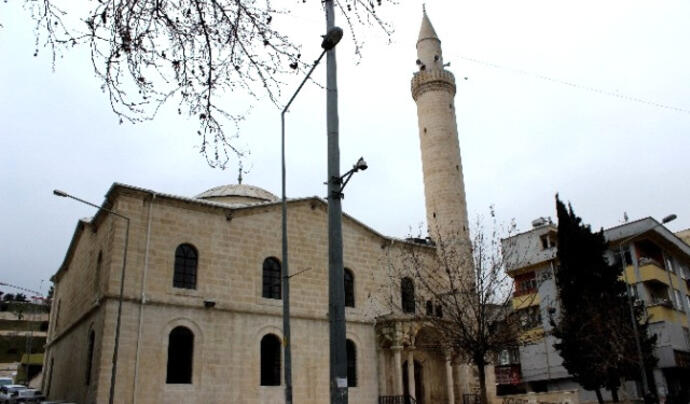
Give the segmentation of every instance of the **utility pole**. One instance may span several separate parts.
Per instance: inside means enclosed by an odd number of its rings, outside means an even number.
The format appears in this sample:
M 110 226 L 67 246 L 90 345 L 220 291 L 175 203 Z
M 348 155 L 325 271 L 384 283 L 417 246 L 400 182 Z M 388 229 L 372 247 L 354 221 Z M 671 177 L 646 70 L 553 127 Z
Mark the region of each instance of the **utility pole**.
M 332 404 L 348 404 L 347 383 L 346 332 L 344 302 L 344 282 L 342 231 L 341 183 L 339 145 L 336 54 L 334 48 L 327 51 L 327 138 L 328 182 L 329 276 L 329 312 L 330 372 L 330 392 Z M 324 0 L 326 16 L 326 33 L 335 27 L 334 0 Z

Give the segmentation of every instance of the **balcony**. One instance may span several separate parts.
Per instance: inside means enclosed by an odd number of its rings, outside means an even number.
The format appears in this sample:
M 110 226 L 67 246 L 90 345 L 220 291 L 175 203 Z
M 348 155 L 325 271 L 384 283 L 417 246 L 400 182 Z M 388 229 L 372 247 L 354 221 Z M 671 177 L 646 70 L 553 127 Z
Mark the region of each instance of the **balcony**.
M 537 307 L 540 303 L 540 297 L 538 293 L 534 292 L 532 293 L 524 294 L 516 296 L 512 299 L 513 310 L 518 310 L 537 305 Z
M 680 324 L 685 327 L 689 326 L 688 325 L 687 316 L 682 312 L 676 310 L 665 303 L 663 304 L 658 304 L 647 307 L 647 312 L 649 316 L 649 321 L 652 323 L 665 321 L 673 323 Z
M 640 277 L 639 281 L 643 282 L 658 283 L 666 285 L 670 285 L 668 272 L 663 267 L 660 263 L 652 260 L 646 261 L 641 260 L 639 268 Z M 629 283 L 634 283 L 636 279 L 634 267 L 629 265 L 626 269 L 626 275 Z
M 545 335 L 544 329 L 541 327 L 536 327 L 520 333 L 518 338 L 520 343 L 524 344 L 528 344 L 535 343 L 543 339 Z

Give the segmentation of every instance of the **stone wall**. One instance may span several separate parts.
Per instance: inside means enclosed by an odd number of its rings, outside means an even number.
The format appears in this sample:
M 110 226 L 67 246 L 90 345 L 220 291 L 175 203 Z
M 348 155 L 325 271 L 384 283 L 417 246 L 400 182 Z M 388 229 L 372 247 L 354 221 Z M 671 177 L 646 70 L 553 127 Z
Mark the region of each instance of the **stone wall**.
M 115 398 L 117 403 L 151 403 L 168 402 L 191 403 L 222 402 L 262 403 L 283 402 L 283 387 L 259 386 L 259 343 L 264 334 L 272 333 L 282 338 L 282 300 L 262 298 L 262 264 L 266 257 L 281 257 L 280 204 L 234 209 L 164 197 L 152 197 L 148 193 L 117 187 L 109 194 L 114 210 L 131 218 Z M 60 326 L 49 337 L 45 388 L 51 398 L 68 399 L 81 403 L 104 402 L 108 400 L 124 238 L 124 221 L 102 216 L 95 232 L 85 230 L 77 237 L 73 256 L 56 277 L 56 300 L 60 301 Z M 291 279 L 293 381 L 295 402 L 322 403 L 329 397 L 327 230 L 326 204 L 316 198 L 290 202 L 288 217 L 291 274 L 305 271 Z M 355 308 L 346 308 L 347 334 L 357 348 L 358 387 L 349 388 L 350 402 L 375 403 L 378 396 L 376 341 L 374 326 L 375 317 L 390 311 L 389 298 L 399 299 L 399 293 L 390 290 L 389 268 L 401 255 L 401 248 L 410 244 L 386 238 L 346 216 L 343 221 L 344 263 L 354 274 Z M 176 385 L 165 384 L 168 335 L 177 324 L 192 330 L 195 339 L 192 384 Z M 182 243 L 192 244 L 198 251 L 197 289 L 173 288 L 175 248 Z M 85 385 L 87 338 L 92 327 L 97 331 L 94 371 L 90 385 Z M 95 294 L 95 261 L 103 245 L 102 295 Z M 423 254 L 433 256 L 434 249 L 419 246 Z M 215 307 L 205 308 L 204 301 L 215 302 Z

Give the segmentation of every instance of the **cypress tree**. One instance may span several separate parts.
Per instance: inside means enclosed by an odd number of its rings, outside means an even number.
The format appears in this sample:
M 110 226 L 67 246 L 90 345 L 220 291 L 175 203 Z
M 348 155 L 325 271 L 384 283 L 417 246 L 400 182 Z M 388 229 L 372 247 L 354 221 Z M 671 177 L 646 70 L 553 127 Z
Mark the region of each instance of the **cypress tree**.
M 611 390 L 613 401 L 618 401 L 617 393 L 621 378 L 632 379 L 639 377 L 638 357 L 626 292 L 626 285 L 622 278 L 622 268 L 620 263 L 609 263 L 606 257 L 608 247 L 602 230 L 593 234 L 589 225 L 584 225 L 581 218 L 575 215 L 571 205 L 566 207 L 556 195 L 558 222 L 558 258 L 560 265 L 555 277 L 560 299 L 560 313 L 558 318 L 552 318 L 553 334 L 560 340 L 555 346 L 564 361 L 563 365 L 583 388 L 595 391 L 599 402 L 603 402 L 600 389 L 605 388 Z M 638 322 L 646 365 L 653 366 L 655 362 L 652 353 L 656 337 L 647 337 L 647 323 L 643 319 L 643 310 L 637 306 L 635 313 Z

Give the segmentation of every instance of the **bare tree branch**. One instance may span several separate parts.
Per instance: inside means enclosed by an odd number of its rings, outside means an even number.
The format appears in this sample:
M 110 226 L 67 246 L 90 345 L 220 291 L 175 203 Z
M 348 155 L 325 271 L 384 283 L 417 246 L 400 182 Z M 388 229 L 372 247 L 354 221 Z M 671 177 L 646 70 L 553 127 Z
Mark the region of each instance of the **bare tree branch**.
M 313 7 L 298 3 L 294 7 L 274 8 L 269 0 L 102 0 L 86 3 L 69 0 L 23 0 L 35 22 L 36 44 L 35 55 L 41 46 L 48 48 L 54 69 L 57 55 L 75 46 L 89 46 L 93 70 L 102 83 L 101 89 L 107 94 L 112 109 L 122 122 L 136 123 L 154 119 L 163 105 L 170 102 L 177 103 L 178 114 L 198 119 L 200 150 L 210 165 L 224 168 L 232 158 L 241 158 L 248 152 L 238 145 L 239 125 L 250 108 L 237 95 L 247 94 L 256 99 L 266 97 L 279 108 L 284 78 L 311 66 L 301 60 L 300 45 L 292 40 L 290 34 L 274 27 L 273 18 L 300 12 L 300 7 Z M 389 36 L 393 30 L 375 12 L 382 4 L 396 5 L 395 0 L 326 0 L 334 2 L 346 21 L 354 40 L 356 56 L 360 56 L 363 43 L 355 33 L 362 27 L 375 26 Z

